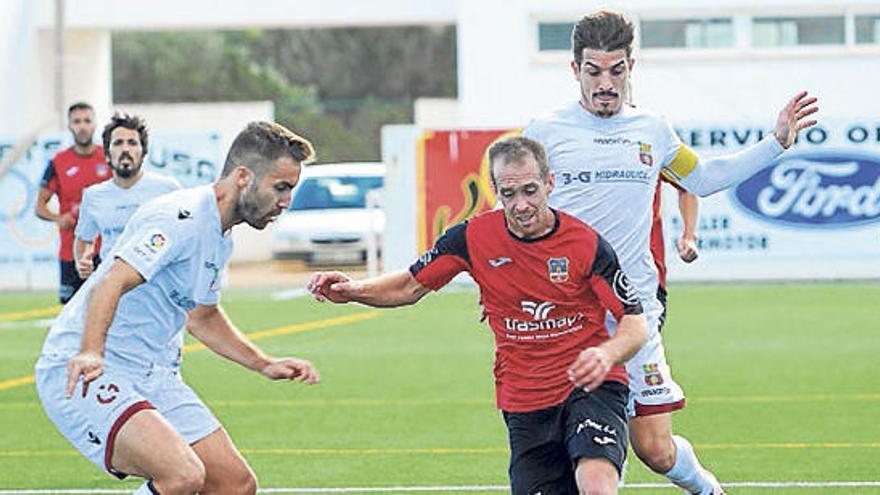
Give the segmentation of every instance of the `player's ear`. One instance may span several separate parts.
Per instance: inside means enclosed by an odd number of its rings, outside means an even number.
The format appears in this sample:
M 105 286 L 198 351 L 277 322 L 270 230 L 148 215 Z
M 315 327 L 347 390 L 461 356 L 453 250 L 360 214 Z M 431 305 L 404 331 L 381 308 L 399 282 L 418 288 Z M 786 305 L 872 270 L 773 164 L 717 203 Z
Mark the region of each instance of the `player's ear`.
M 553 190 L 555 186 L 555 176 L 553 172 L 548 172 L 548 175 L 545 184 L 547 191 L 547 192 L 548 197 Z
M 635 59 L 633 57 L 629 57 L 627 60 L 628 67 L 631 72 L 633 68 L 635 63 Z
M 253 179 L 253 173 L 248 167 L 244 166 L 238 166 L 235 170 L 235 181 L 237 186 L 241 189 L 243 189 L 250 185 L 250 183 Z
M 580 68 L 576 60 L 572 60 L 570 64 L 573 74 L 576 80 L 580 80 Z

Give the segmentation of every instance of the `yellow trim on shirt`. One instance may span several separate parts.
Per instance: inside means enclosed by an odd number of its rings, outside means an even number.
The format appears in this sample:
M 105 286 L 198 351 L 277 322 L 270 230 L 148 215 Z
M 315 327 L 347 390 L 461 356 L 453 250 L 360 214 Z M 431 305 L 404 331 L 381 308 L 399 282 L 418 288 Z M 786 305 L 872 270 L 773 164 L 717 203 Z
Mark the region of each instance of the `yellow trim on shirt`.
M 696 166 L 698 158 L 694 151 L 683 144 L 680 144 L 678 151 L 675 156 L 665 168 L 670 171 L 676 180 L 679 181 L 687 177 L 693 170 Z

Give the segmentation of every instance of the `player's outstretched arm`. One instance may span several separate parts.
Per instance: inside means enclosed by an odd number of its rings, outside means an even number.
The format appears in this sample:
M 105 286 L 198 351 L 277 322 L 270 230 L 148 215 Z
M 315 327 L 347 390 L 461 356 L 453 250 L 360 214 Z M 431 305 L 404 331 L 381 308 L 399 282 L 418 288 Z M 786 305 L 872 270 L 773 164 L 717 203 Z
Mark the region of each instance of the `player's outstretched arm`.
M 219 305 L 199 305 L 189 313 L 186 328 L 196 338 L 214 352 L 234 362 L 274 380 L 295 380 L 310 384 L 318 383 L 321 379 L 317 370 L 309 361 L 290 357 L 278 358 L 267 356 L 237 329 Z
M 318 301 L 329 301 L 337 303 L 357 302 L 375 307 L 395 307 L 414 304 L 431 290 L 417 281 L 409 271 L 400 271 L 360 281 L 353 281 L 346 275 L 340 272 L 319 272 L 312 275 L 306 287 Z
M 581 387 L 588 391 L 594 390 L 600 386 L 613 366 L 625 363 L 643 346 L 647 338 L 647 322 L 644 314 L 625 314 L 620 320 L 615 335 L 599 346 L 587 348 L 579 354 L 568 370 L 568 377 L 576 386 Z
M 97 284 L 89 296 L 85 327 L 83 332 L 80 352 L 68 360 L 66 396 L 71 398 L 79 377 L 83 376 L 83 397 L 87 396 L 88 384 L 103 374 L 104 368 L 104 352 L 107 332 L 114 318 L 118 302 L 122 295 L 144 282 L 144 278 L 131 265 L 120 259 L 116 259 L 110 269 Z
M 677 242 L 677 250 L 680 257 L 685 263 L 690 263 L 696 260 L 699 254 L 697 249 L 696 240 L 696 236 L 699 208 L 699 201 L 696 195 L 678 188 L 679 198 L 679 211 L 682 221 L 683 227 L 681 236 Z
M 772 164 L 776 157 L 791 146 L 800 131 L 815 125 L 818 121 L 811 117 L 818 111 L 817 98 L 809 95 L 807 91 L 801 91 L 790 100 L 779 113 L 773 137 L 769 137 L 736 153 L 704 160 L 696 158 L 692 151 L 682 145 L 678 153 L 665 168 L 675 177 L 678 183 L 689 191 L 700 196 L 706 196 L 730 187 L 744 180 L 760 170 Z

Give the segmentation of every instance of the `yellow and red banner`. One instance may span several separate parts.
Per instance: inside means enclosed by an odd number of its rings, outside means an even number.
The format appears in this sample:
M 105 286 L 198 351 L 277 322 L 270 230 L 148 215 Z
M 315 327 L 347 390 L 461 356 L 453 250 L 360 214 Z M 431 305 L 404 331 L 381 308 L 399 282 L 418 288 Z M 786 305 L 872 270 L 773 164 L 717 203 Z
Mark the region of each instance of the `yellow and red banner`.
M 418 170 L 417 183 L 417 196 L 418 246 L 419 252 L 425 252 L 449 228 L 483 211 L 492 209 L 496 202 L 491 183 L 487 155 L 488 147 L 497 140 L 512 135 L 519 134 L 520 130 L 500 129 L 496 130 L 442 130 L 424 131 L 417 143 Z

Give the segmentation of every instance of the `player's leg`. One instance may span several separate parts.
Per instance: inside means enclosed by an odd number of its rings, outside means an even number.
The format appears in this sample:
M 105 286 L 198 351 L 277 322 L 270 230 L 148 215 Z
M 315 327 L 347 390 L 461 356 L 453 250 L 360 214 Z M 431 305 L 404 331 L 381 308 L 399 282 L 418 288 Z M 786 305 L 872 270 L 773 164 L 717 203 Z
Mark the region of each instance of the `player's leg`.
M 671 482 L 691 493 L 697 494 L 716 495 L 723 492 L 716 478 L 700 464 L 689 441 L 682 436 L 672 435 L 671 420 L 671 412 L 653 415 L 630 418 L 630 434 L 634 452 L 652 470 L 667 477 Z
M 570 458 L 565 448 L 562 425 L 562 405 L 536 411 L 526 412 L 504 412 L 503 416 L 509 433 L 510 457 L 509 474 L 512 495 L 530 495 L 538 493 L 549 495 L 574 495 L 578 493 Z
M 159 412 L 153 409 L 140 411 L 131 416 L 120 428 L 113 443 L 110 466 L 116 471 L 149 479 L 154 490 L 163 495 L 189 494 L 202 493 L 205 482 L 205 467 L 192 448 L 190 448 L 172 426 Z
M 205 480 L 202 494 L 228 493 L 241 494 L 253 494 L 256 490 L 257 482 L 254 473 L 234 445 L 226 432 L 211 411 L 191 388 L 182 381 L 176 369 L 155 365 L 150 376 L 150 398 L 158 409 L 196 454 L 205 468 Z
M 654 472 L 666 476 L 672 483 L 693 493 L 702 494 L 723 493 L 715 477 L 700 465 L 689 442 L 682 438 L 675 440 L 672 434 L 671 413 L 685 406 L 684 393 L 673 378 L 665 357 L 665 352 L 659 332 L 655 332 L 643 347 L 626 365 L 630 381 L 630 435 L 634 452 L 639 459 Z M 658 325 L 661 311 L 651 310 L 648 315 L 649 325 Z
M 226 431 L 221 427 L 206 437 L 194 443 L 192 447 L 205 466 L 206 478 L 202 494 L 224 494 L 251 495 L 256 493 L 257 487 L 257 480 L 255 474 L 235 446 Z
M 619 478 L 618 470 L 611 462 L 606 459 L 589 459 L 583 458 L 578 461 L 576 472 L 576 477 L 579 494 L 584 495 L 604 495 L 617 493 Z
M 626 456 L 628 435 L 626 417 L 626 406 L 628 394 L 628 386 L 615 382 L 605 382 L 597 390 L 587 393 L 580 389 L 575 389 L 565 403 L 565 427 L 569 456 L 576 464 L 575 476 L 579 494 L 617 494 L 620 475 Z

